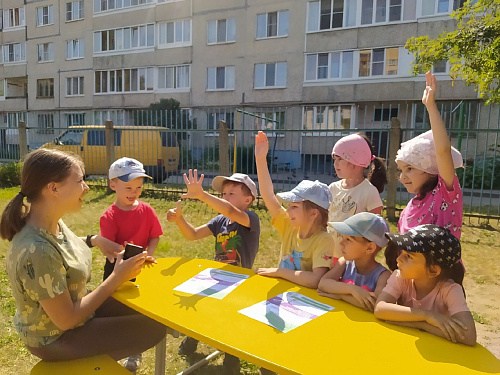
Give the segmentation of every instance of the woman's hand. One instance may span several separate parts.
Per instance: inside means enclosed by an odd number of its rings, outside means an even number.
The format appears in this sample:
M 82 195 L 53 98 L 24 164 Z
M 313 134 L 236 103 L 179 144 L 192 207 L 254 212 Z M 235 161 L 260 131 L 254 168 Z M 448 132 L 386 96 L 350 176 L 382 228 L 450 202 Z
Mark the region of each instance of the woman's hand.
M 126 252 L 122 251 L 117 255 L 115 266 L 112 275 L 114 275 L 120 283 L 120 284 L 126 281 L 134 278 L 139 275 L 143 267 L 146 260 L 147 252 L 145 251 L 126 260 L 123 259 L 124 253 Z
M 102 236 L 98 235 L 94 237 L 93 242 L 101 251 L 111 263 L 114 263 L 117 256 L 119 252 L 123 250 L 122 246 Z

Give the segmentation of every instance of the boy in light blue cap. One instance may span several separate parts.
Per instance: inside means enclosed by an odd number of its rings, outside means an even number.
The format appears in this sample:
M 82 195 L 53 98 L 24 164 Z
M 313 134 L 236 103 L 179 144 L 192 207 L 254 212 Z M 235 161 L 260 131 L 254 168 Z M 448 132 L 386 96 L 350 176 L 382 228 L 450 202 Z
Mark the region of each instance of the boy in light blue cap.
M 343 222 L 332 222 L 328 223 L 342 236 L 340 247 L 342 255 L 329 272 L 325 274 L 319 283 L 318 293 L 323 296 L 342 300 L 369 311 L 373 311 L 378 296 L 384 288 L 391 273 L 383 266 L 374 259 L 377 253 L 388 244 L 386 233 L 390 231 L 388 224 L 381 216 L 368 212 L 361 212 L 350 217 Z
M 273 186 L 267 166 L 266 156 L 269 149 L 267 137 L 263 132 L 259 132 L 256 138 L 255 154 L 260 193 L 272 217 L 272 224 L 279 231 L 282 241 L 280 256 L 280 262 L 278 268 L 259 268 L 256 272 L 261 275 L 272 277 L 279 277 L 310 288 L 317 288 L 321 277 L 331 268 L 334 242 L 331 235 L 327 232 L 328 210 L 332 197 L 327 185 L 317 181 L 304 180 L 289 192 L 274 194 Z M 280 202 L 288 202 L 288 207 L 285 211 Z

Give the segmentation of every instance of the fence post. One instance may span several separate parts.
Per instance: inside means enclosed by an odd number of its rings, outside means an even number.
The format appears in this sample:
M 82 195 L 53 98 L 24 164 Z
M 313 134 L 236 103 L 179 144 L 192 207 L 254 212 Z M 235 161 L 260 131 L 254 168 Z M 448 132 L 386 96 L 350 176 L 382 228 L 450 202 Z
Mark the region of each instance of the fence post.
M 115 161 L 114 148 L 114 130 L 113 121 L 109 119 L 105 121 L 106 154 L 106 158 L 105 158 L 108 168 Z M 109 175 L 108 177 L 108 182 L 107 186 L 108 192 L 112 192 L 111 191 L 109 184 Z
M 395 161 L 397 152 L 400 146 L 401 132 L 400 121 L 395 117 L 391 119 L 389 137 L 388 167 L 387 174 L 388 182 L 387 186 L 386 209 L 387 217 L 389 221 L 396 221 L 396 200 L 397 194 L 398 174 L 397 165 Z
M 18 138 L 20 153 L 20 160 L 24 160 L 25 156 L 28 154 L 27 133 L 27 127 L 25 122 L 23 121 L 19 121 L 18 130 Z
M 227 123 L 223 120 L 218 121 L 219 141 L 219 161 L 220 175 L 225 176 L 229 176 L 230 174 L 229 146 L 229 141 Z

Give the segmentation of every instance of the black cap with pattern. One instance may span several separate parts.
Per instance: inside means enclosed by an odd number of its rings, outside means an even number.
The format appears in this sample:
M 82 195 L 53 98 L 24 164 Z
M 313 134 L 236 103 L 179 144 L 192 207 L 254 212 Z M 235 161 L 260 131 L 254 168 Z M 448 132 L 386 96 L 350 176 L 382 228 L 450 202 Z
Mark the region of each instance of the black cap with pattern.
M 399 248 L 408 252 L 421 253 L 430 253 L 438 264 L 446 268 L 450 268 L 461 259 L 461 247 L 460 242 L 448 229 L 432 224 L 424 224 L 411 229 L 404 234 L 386 233 L 386 237 Z

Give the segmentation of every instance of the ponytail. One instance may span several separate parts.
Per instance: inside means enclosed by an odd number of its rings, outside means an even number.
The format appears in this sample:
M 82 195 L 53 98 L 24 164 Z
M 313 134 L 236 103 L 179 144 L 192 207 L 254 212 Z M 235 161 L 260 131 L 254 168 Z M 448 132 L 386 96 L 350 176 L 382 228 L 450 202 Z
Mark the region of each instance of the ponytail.
M 24 227 L 26 223 L 26 219 L 28 212 L 28 206 L 24 202 L 24 194 L 19 193 L 8 203 L 2 214 L 0 225 L 0 237 L 9 241 L 12 241 L 13 236 L 18 232 Z
M 394 242 L 390 241 L 389 241 L 384 252 L 386 263 L 390 271 L 394 271 L 398 268 L 397 263 L 397 259 L 401 251 L 401 250 Z
M 72 168 L 76 165 L 80 167 L 84 174 L 84 166 L 81 158 L 77 155 L 56 150 L 40 148 L 28 154 L 23 164 L 21 175 L 21 192 L 11 200 L 3 211 L 0 223 L 0 234 L 1 238 L 11 241 L 16 233 L 20 232 L 26 224 L 26 220 L 29 214 L 29 206 L 24 203 L 24 197 L 26 197 L 28 203 L 32 203 L 39 199 L 43 190 L 48 183 L 53 182 L 61 182 L 69 176 Z
M 380 157 L 375 157 L 369 167 L 369 171 L 367 177 L 367 178 L 372 185 L 376 187 L 379 193 L 382 193 L 387 182 L 387 173 L 386 164 L 384 159 Z M 365 135 L 361 133 L 356 133 L 360 136 L 366 141 L 373 155 L 373 146 L 370 139 Z

